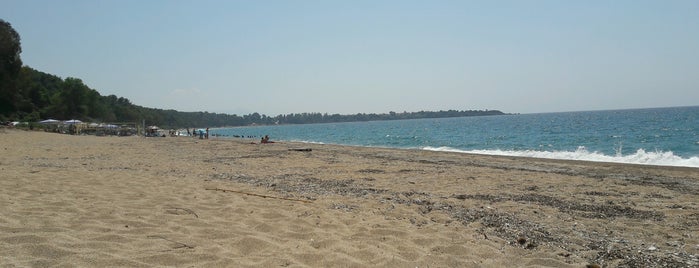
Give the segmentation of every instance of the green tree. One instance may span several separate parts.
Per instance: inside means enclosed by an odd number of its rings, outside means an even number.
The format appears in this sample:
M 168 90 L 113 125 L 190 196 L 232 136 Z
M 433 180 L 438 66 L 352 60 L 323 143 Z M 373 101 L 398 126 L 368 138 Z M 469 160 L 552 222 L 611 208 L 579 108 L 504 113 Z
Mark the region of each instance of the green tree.
M 63 88 L 60 95 L 60 101 L 65 108 L 65 117 L 84 119 L 88 113 L 89 91 L 90 90 L 80 79 L 68 77 L 64 81 Z
M 16 111 L 15 103 L 19 96 L 18 89 L 16 85 L 16 81 L 23 63 L 20 58 L 21 48 L 20 36 L 9 23 L 1 19 L 0 20 L 0 116 L 9 116 Z

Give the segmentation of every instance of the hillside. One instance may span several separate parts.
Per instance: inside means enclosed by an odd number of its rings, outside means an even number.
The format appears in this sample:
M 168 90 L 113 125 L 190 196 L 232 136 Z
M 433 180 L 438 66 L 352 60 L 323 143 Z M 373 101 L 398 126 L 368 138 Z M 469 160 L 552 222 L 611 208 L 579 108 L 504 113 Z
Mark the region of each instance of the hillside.
M 113 95 L 103 96 L 96 90 L 85 85 L 81 79 L 70 77 L 63 79 L 55 75 L 39 71 L 27 66 L 23 66 L 20 56 L 21 50 L 20 36 L 9 23 L 0 18 L 0 122 L 14 121 L 35 122 L 50 118 L 60 120 L 77 119 L 89 122 L 107 123 L 122 122 L 140 123 L 145 121 L 149 125 L 156 125 L 167 128 L 204 127 L 239 126 L 255 124 L 296 124 L 388 120 L 493 115 L 502 115 L 502 112 L 495 110 L 478 111 L 474 110 L 459 111 L 455 110 L 432 112 L 428 111 L 378 114 L 368 114 L 360 113 L 352 115 L 313 113 L 302 113 L 279 115 L 272 117 L 257 113 L 242 115 L 201 112 L 183 112 L 145 107 L 133 104 L 126 98 Z

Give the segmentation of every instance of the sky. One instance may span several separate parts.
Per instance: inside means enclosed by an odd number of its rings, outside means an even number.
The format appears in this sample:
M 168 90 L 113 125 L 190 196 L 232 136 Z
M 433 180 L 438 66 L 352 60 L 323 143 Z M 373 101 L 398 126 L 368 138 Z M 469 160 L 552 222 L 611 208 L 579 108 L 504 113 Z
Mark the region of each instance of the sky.
M 456 110 L 498 110 L 509 113 L 535 113 L 699 105 L 699 0 L 530 1 L 391 1 L 223 0 L 219 1 L 159 0 L 0 0 L 0 18 L 10 23 L 21 36 L 22 60 L 29 67 L 64 78 L 75 77 L 102 94 L 123 97 L 138 105 L 155 108 L 237 114 L 259 113 L 269 115 L 310 112 L 347 114 Z

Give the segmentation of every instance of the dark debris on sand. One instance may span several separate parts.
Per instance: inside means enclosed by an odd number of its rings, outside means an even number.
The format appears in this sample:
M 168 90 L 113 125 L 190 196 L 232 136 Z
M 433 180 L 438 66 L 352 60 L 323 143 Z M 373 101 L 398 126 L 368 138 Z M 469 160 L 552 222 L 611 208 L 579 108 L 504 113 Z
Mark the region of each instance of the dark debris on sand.
M 335 194 L 336 195 L 359 197 L 386 192 L 386 190 L 377 189 L 369 187 L 365 187 L 357 184 L 352 180 L 325 180 L 314 178 L 308 178 L 295 175 L 282 175 L 267 179 L 261 179 L 244 175 L 234 175 L 222 173 L 214 175 L 214 179 L 225 179 L 241 183 L 270 188 L 275 191 L 283 193 L 292 196 L 300 195 L 310 199 L 314 199 L 318 196 Z
M 453 197 L 459 199 L 472 199 L 496 202 L 512 201 L 517 202 L 532 202 L 541 205 L 556 208 L 565 213 L 577 213 L 586 218 L 593 218 L 604 219 L 618 217 L 625 217 L 635 219 L 652 219 L 656 221 L 661 221 L 665 218 L 663 214 L 658 212 L 638 210 L 632 208 L 609 204 L 587 204 L 579 202 L 573 202 L 559 199 L 549 196 L 537 194 L 511 195 L 501 195 L 497 196 L 489 195 L 465 195 L 454 195 Z
M 214 179 L 228 180 L 266 188 L 290 196 L 314 200 L 322 196 L 337 195 L 361 198 L 374 198 L 382 202 L 415 207 L 417 211 L 423 214 L 434 212 L 441 212 L 464 225 L 480 223 L 480 231 L 485 236 L 494 235 L 508 242 L 508 245 L 533 250 L 543 245 L 562 249 L 567 252 L 564 256 L 576 255 L 587 256 L 588 262 L 617 267 L 699 267 L 699 256 L 691 255 L 678 248 L 671 248 L 665 251 L 654 249 L 642 244 L 634 243 L 589 230 L 577 230 L 577 235 L 586 242 L 581 244 L 578 240 L 574 241 L 564 233 L 557 233 L 560 229 L 523 219 L 512 213 L 486 207 L 470 208 L 457 204 L 462 200 L 487 201 L 491 203 L 506 202 L 528 202 L 557 209 L 561 212 L 581 217 L 600 219 L 609 219 L 623 217 L 636 220 L 645 219 L 661 222 L 665 220 L 665 216 L 660 212 L 647 211 L 611 204 L 590 204 L 558 199 L 553 197 L 535 193 L 517 195 L 505 194 L 499 196 L 462 194 L 445 197 L 422 192 L 394 192 L 383 189 L 377 189 L 352 180 L 326 180 L 290 174 L 266 178 L 221 173 L 213 175 Z M 331 208 L 350 212 L 360 208 L 344 204 L 333 204 Z M 360 173 L 381 173 L 376 170 L 361 170 Z M 606 195 L 600 192 L 588 192 L 587 195 Z M 415 225 L 423 224 L 412 220 Z

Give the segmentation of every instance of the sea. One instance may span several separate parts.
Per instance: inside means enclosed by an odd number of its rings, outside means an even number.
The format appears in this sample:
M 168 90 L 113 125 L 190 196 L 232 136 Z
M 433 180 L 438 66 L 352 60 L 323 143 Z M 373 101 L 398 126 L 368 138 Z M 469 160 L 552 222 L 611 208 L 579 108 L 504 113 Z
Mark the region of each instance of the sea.
M 260 137 L 268 134 L 272 141 L 282 142 L 287 141 L 312 143 L 454 152 L 477 154 L 622 163 L 669 166 L 699 167 L 699 106 L 685 107 L 574 112 L 548 113 L 404 120 L 337 123 L 238 127 L 212 129 L 211 134 L 218 137 L 250 139 L 259 142 Z

